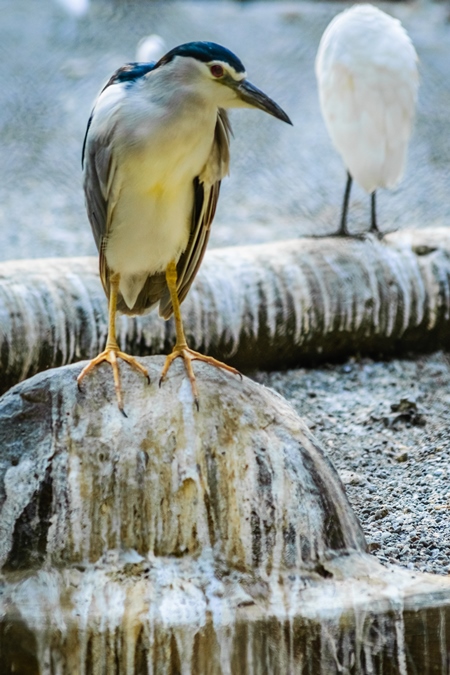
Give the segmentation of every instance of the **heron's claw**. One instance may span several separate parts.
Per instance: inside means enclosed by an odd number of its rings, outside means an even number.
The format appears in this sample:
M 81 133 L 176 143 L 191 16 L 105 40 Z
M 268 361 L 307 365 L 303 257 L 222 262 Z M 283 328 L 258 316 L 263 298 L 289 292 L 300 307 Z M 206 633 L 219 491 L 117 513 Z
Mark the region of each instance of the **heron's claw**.
M 129 365 L 147 378 L 148 383 L 150 383 L 150 378 L 147 369 L 143 366 L 133 357 L 121 351 L 117 348 L 111 347 L 107 347 L 103 352 L 89 362 L 83 369 L 77 378 L 77 384 L 80 391 L 80 385 L 82 381 L 96 366 L 105 361 L 109 363 L 113 370 L 114 383 L 119 409 L 126 418 L 127 416 L 124 410 L 118 363 L 118 359 L 121 359 L 128 363 Z
M 213 358 L 202 354 L 195 351 L 186 346 L 180 346 L 176 345 L 171 354 L 167 355 L 159 382 L 159 387 L 164 380 L 170 367 L 175 359 L 179 357 L 183 358 L 186 372 L 190 381 L 195 404 L 199 411 L 199 398 L 196 380 L 192 365 L 193 360 L 202 361 L 216 367 L 240 376 L 242 380 L 242 374 L 235 368 Z

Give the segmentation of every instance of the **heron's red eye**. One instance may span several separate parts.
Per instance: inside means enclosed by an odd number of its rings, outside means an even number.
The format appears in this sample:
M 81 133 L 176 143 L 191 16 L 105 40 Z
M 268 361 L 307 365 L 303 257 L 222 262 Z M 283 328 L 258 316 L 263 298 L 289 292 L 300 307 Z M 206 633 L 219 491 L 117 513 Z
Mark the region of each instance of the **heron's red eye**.
M 223 76 L 224 74 L 224 70 L 222 66 L 220 65 L 213 65 L 209 68 L 211 73 L 214 77 L 219 78 Z

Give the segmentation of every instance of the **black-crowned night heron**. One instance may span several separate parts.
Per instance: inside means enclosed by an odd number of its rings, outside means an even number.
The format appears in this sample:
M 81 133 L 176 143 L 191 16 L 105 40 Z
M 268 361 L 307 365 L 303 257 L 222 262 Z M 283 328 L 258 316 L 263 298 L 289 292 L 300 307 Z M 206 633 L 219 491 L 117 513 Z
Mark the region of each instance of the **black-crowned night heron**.
M 393 188 L 402 177 L 416 105 L 418 85 L 417 55 L 410 39 L 400 22 L 371 5 L 356 5 L 335 17 L 323 34 L 316 59 L 316 71 L 321 109 L 332 142 L 342 157 L 348 172 L 339 235 L 349 235 L 346 224 L 352 177 L 371 197 L 371 232 L 377 232 L 375 193 L 377 188 Z
M 177 344 L 167 357 L 161 376 L 162 382 L 175 358 L 182 356 L 198 408 L 198 391 L 191 362 L 197 359 L 237 374 L 237 370 L 214 359 L 190 350 L 186 342 L 179 305 L 186 296 L 202 261 L 217 203 L 221 179 L 228 173 L 230 124 L 225 109 L 243 107 L 260 109 L 289 124 L 289 117 L 278 105 L 248 81 L 243 64 L 232 52 L 221 46 L 210 42 L 192 42 L 173 48 L 155 64 L 135 63 L 125 65 L 114 74 L 99 95 L 88 123 L 83 152 L 84 184 L 88 214 L 100 257 L 100 275 L 109 303 L 109 325 L 106 349 L 84 368 L 78 378 L 78 384 L 99 363 L 106 361 L 112 365 L 119 408 L 123 411 L 123 399 L 119 380 L 118 359 L 122 359 L 148 378 L 147 370 L 134 358 L 118 349 L 115 326 L 116 310 L 133 315 L 150 311 L 158 302 L 160 315 L 167 319 L 174 313 Z

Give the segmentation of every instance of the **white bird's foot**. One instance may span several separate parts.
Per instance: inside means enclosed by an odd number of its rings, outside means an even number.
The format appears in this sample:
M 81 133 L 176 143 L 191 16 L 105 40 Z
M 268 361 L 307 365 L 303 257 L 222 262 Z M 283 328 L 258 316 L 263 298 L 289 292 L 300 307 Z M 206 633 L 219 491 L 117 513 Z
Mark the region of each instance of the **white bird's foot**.
M 127 416 L 124 410 L 118 363 L 118 359 L 122 359 L 137 371 L 145 376 L 150 384 L 150 378 L 147 369 L 143 366 L 133 357 L 121 351 L 116 347 L 109 347 L 107 346 L 105 350 L 87 364 L 83 369 L 77 378 L 77 382 L 79 390 L 82 381 L 96 366 L 105 361 L 109 363 L 113 370 L 114 383 L 119 409 L 126 418 Z
M 340 228 L 333 236 L 345 238 L 353 238 L 356 236 L 352 234 L 346 229 Z
M 199 411 L 199 398 L 196 380 L 192 365 L 192 361 L 199 360 L 221 369 L 240 376 L 242 380 L 242 374 L 236 369 L 224 363 L 217 360 L 212 357 L 203 355 L 191 349 L 185 345 L 175 345 L 171 354 L 167 355 L 166 359 L 159 382 L 159 387 L 164 380 L 170 367 L 175 359 L 179 357 L 183 359 L 186 371 L 190 381 L 195 404 Z
M 376 238 L 377 240 L 381 241 L 384 237 L 385 233 L 380 231 L 381 230 L 371 228 L 367 234 L 367 236 Z
M 342 238 L 352 239 L 362 241 L 366 241 L 375 239 L 382 240 L 383 238 L 384 234 L 377 230 L 371 230 L 363 232 L 358 232 L 352 233 L 347 230 L 339 230 L 334 236 Z

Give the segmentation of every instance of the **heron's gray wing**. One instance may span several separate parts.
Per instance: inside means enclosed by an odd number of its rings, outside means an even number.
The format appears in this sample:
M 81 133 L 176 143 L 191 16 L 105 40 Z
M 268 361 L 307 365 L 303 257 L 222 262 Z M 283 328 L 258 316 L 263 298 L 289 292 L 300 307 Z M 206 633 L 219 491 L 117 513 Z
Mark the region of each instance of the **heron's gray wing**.
M 106 293 L 109 294 L 109 275 L 104 254 L 104 247 L 111 220 L 111 215 L 116 201 L 112 199 L 111 188 L 114 176 L 114 165 L 112 147 L 113 128 L 105 129 L 103 133 L 89 133 L 89 128 L 86 137 L 83 162 L 84 178 L 84 187 L 87 212 L 97 248 L 99 252 L 101 280 Z
M 114 209 L 118 195 L 118 187 L 115 181 L 116 165 L 113 150 L 116 125 L 115 118 L 115 112 L 120 105 L 123 89 L 130 86 L 151 71 L 154 67 L 155 63 L 129 63 L 118 69 L 103 88 L 97 100 L 88 122 L 82 150 L 82 165 L 84 176 L 83 182 L 88 216 L 100 258 L 100 275 L 106 293 L 109 294 L 109 273 L 104 254 L 104 247 Z M 101 114 L 96 110 L 99 99 L 103 97 Z M 105 96 L 110 99 L 105 106 Z M 117 94 L 113 93 L 113 86 Z
M 189 241 L 177 264 L 177 287 L 180 303 L 184 300 L 193 282 L 202 261 L 208 241 L 211 226 L 215 213 L 220 190 L 221 179 L 228 174 L 229 166 L 229 146 L 231 127 L 225 110 L 219 108 L 213 144 L 209 158 L 201 174 L 194 182 L 194 200 Z M 159 314 L 167 320 L 173 312 L 172 304 L 167 286 L 166 286 L 160 300 Z
M 195 210 L 202 215 L 193 218 L 193 222 L 198 224 L 191 232 L 191 236 L 186 249 L 181 256 L 177 266 L 177 285 L 178 295 L 180 303 L 184 300 L 197 273 L 203 258 L 209 238 L 211 225 L 214 217 L 220 191 L 220 180 L 207 188 L 201 183 L 197 179 L 195 187 L 196 197 L 196 202 L 199 206 Z
M 97 135 L 93 137 L 89 133 L 94 112 L 94 110 L 89 120 L 83 147 L 83 152 L 82 163 L 84 175 L 83 187 L 85 192 L 86 206 L 88 216 L 91 226 L 98 251 L 100 249 L 102 239 L 106 232 L 107 208 L 107 200 L 108 196 L 105 187 L 108 182 L 108 177 L 111 161 L 111 157 L 110 142 L 106 148 L 103 138 Z

